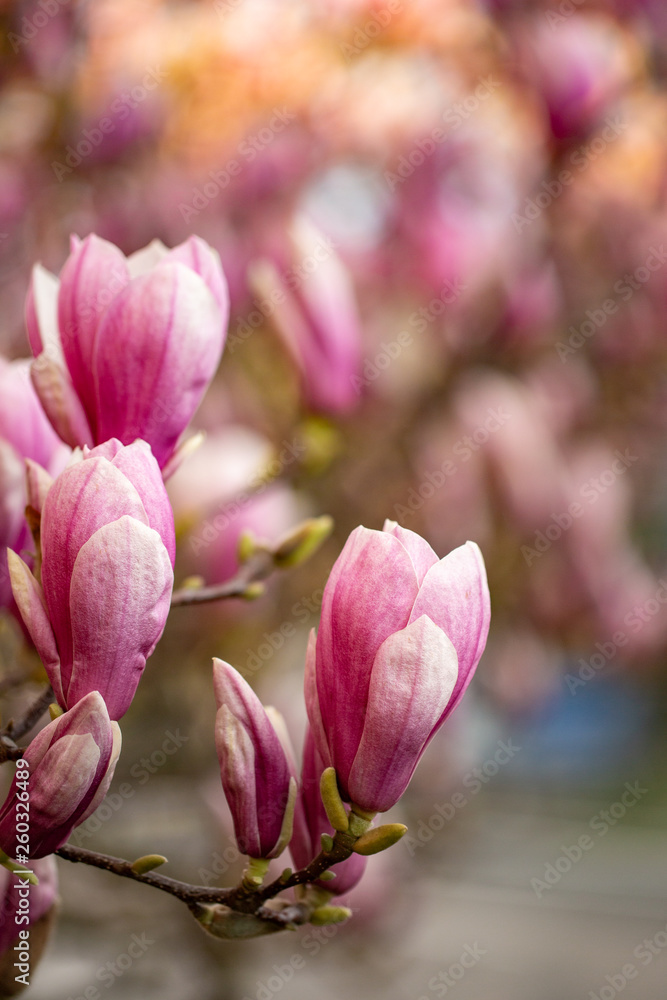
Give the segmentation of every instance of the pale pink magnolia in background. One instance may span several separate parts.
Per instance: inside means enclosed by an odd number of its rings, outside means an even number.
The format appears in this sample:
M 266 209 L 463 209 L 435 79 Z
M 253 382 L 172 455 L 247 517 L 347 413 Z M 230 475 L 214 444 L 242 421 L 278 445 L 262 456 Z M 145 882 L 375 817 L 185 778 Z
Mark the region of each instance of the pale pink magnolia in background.
M 0 607 L 11 603 L 12 597 L 7 565 L 7 548 L 19 551 L 33 547 L 24 513 L 27 501 L 25 459 L 30 459 L 55 475 L 65 466 L 71 450 L 57 437 L 43 411 L 30 380 L 30 362 L 26 360 L 7 361 L 0 356 Z
M 215 725 L 215 742 L 220 765 L 222 786 L 233 818 L 237 843 L 241 853 L 255 859 L 279 857 L 291 837 L 297 786 L 291 752 L 285 745 L 287 738 L 282 717 L 273 710 L 265 709 L 246 681 L 232 666 L 216 658 L 213 662 L 214 690 L 218 708 Z
M 553 133 L 558 140 L 583 134 L 596 126 L 630 82 L 639 64 L 639 54 L 630 43 L 629 36 L 611 19 L 600 13 L 588 15 L 580 11 L 561 19 L 557 25 L 550 24 L 543 11 L 537 14 L 533 22 L 529 19 L 519 22 L 520 28 L 517 35 L 519 61 L 535 91 L 544 101 Z
M 308 727 L 305 738 L 300 786 L 295 810 L 293 835 L 289 845 L 290 854 L 297 869 L 304 868 L 321 852 L 321 834 L 334 836 L 334 832 L 327 817 L 320 791 L 320 779 L 325 766 L 315 744 L 312 729 Z M 333 867 L 336 876 L 334 880 L 314 883 L 336 895 L 344 895 L 354 888 L 363 876 L 368 858 L 353 853 L 349 858 Z
M 137 441 L 126 447 L 114 439 L 94 449 L 75 452 L 72 462 L 51 485 L 41 503 L 42 585 L 15 552 L 8 555 L 14 595 L 26 626 L 41 657 L 60 706 L 68 710 L 91 691 L 100 691 L 112 719 L 120 719 L 129 706 L 146 663 L 162 633 L 170 607 L 175 547 L 173 517 L 158 465 L 145 441 Z
M 76 706 L 53 721 L 40 731 L 22 754 L 29 771 L 29 827 L 27 845 L 18 828 L 17 809 L 22 801 L 16 776 L 0 812 L 0 848 L 13 859 L 24 845 L 30 858 L 41 858 L 56 851 L 69 837 L 73 829 L 94 812 L 107 793 L 120 751 L 121 735 L 119 725 L 111 721 L 101 695 L 94 691 L 80 701 Z
M 352 279 L 331 241 L 309 221 L 300 216 L 294 219 L 288 233 L 289 245 L 273 259 L 263 258 L 254 261 L 249 270 L 249 280 L 259 302 L 300 373 L 304 398 L 313 409 L 335 414 L 348 412 L 358 404 L 359 397 L 352 383 L 361 366 L 361 326 Z
M 33 860 L 29 866 L 39 883 L 29 886 L 6 868 L 0 866 L 0 995 L 8 998 L 17 994 L 17 978 L 24 970 L 14 964 L 20 961 L 15 945 L 18 940 L 29 954 L 30 975 L 33 974 L 43 952 L 56 916 L 58 900 L 58 880 L 55 857 L 51 856 Z M 22 982 L 28 982 L 29 978 L 24 977 Z
M 248 428 L 238 425 L 230 425 L 212 431 L 167 482 L 167 491 L 172 504 L 177 531 L 182 542 L 179 547 L 179 558 L 184 572 L 200 575 L 209 583 L 223 582 L 235 575 L 239 568 L 238 545 L 241 532 L 251 531 L 256 538 L 272 543 L 289 531 L 308 513 L 292 487 L 283 481 L 270 481 L 285 468 L 286 461 L 297 461 L 297 450 L 284 452 L 285 462 L 279 459 L 280 449 L 274 449 L 270 441 Z
M 99 444 L 113 437 L 128 445 L 138 437 L 148 441 L 161 468 L 167 464 L 218 367 L 225 340 L 229 306 L 227 290 L 218 255 L 202 240 L 195 236 L 170 251 L 157 241 L 127 258 L 114 245 L 91 234 L 83 241 L 73 238 L 72 249 L 58 280 L 40 265 L 35 266 L 26 305 L 28 337 L 35 359 L 32 370 L 34 383 L 47 415 L 62 439 L 73 446 Z
M 388 520 L 382 532 L 359 527 L 353 531 L 332 570 L 324 592 L 321 621 L 316 639 L 312 632 L 307 653 L 305 694 L 307 709 L 317 747 L 324 764 L 335 768 L 342 797 L 368 812 L 384 812 L 396 803 L 406 788 L 425 747 L 460 700 L 472 678 L 486 643 L 490 619 L 490 603 L 484 562 L 477 546 L 469 541 L 441 560 L 421 536 Z

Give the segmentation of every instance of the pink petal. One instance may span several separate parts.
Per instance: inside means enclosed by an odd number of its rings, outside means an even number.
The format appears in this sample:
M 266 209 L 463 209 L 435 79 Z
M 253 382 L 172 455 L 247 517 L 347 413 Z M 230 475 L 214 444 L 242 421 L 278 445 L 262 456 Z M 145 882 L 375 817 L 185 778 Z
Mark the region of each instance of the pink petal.
M 54 481 L 52 476 L 39 464 L 30 459 L 26 459 L 26 472 L 27 504 L 31 506 L 34 510 L 41 514 L 46 496 Z
M 95 396 L 92 369 L 96 333 L 101 319 L 112 300 L 131 280 L 124 255 L 116 246 L 92 234 L 79 243 L 73 250 L 61 271 L 58 301 L 58 321 L 62 348 L 73 383 L 92 426 L 95 420 Z
M 242 723 L 230 710 L 227 705 L 222 705 L 216 714 L 215 731 L 215 742 L 219 759 L 222 785 L 232 814 L 237 842 L 241 852 L 255 858 L 262 855 L 258 817 L 257 790 L 255 780 L 256 755 L 252 738 Z
M 419 585 L 421 585 L 428 570 L 438 562 L 438 557 L 430 545 L 417 533 L 404 528 L 392 521 L 386 520 L 382 530 L 389 533 L 400 541 L 407 550 L 413 564 Z
M 358 751 L 349 774 L 348 789 L 351 800 L 368 811 L 386 812 L 400 798 L 436 725 L 446 709 L 457 679 L 458 667 L 456 650 L 447 636 L 425 615 L 402 630 L 389 637 L 379 649 L 373 668 L 369 690 L 365 724 Z
M 459 675 L 447 711 L 447 715 L 456 707 L 471 680 L 485 646 L 490 622 L 490 599 L 483 558 L 477 545 L 469 541 L 452 551 L 428 572 L 421 587 L 410 617 L 411 622 L 425 614 L 446 633 L 456 648 L 459 666 Z
M 117 720 L 127 711 L 148 658 L 162 634 L 168 613 L 173 582 L 173 574 L 168 554 L 157 532 L 131 517 L 123 516 L 118 520 L 103 526 L 91 536 L 78 553 L 71 576 L 70 597 L 73 661 L 69 685 L 63 677 L 64 693 L 68 705 L 74 704 L 90 691 L 97 690 L 102 695 L 112 720 Z
M 166 258 L 169 252 L 168 248 L 158 239 L 154 239 L 149 244 L 132 254 L 127 258 L 127 262 L 131 278 L 148 273 Z
M 317 690 L 316 665 L 316 636 L 315 629 L 311 629 L 309 636 L 306 657 L 304 683 L 304 692 L 306 708 L 312 734 L 318 754 L 325 763 L 323 769 L 330 766 L 329 748 L 323 726 Z
M 63 687 L 65 694 L 69 683 L 68 673 L 72 658 L 69 593 L 74 563 L 83 544 L 102 526 L 128 515 L 147 525 L 148 518 L 138 493 L 125 475 L 104 458 L 92 458 L 69 466 L 55 481 L 45 500 L 42 522 L 42 582 L 50 618 L 57 638 L 63 674 Z
M 183 243 L 171 250 L 167 255 L 166 259 L 184 264 L 196 273 L 200 275 L 212 293 L 220 308 L 223 334 L 226 334 L 229 312 L 229 292 L 220 261 L 219 254 L 208 245 L 204 240 L 197 236 L 191 236 Z
M 73 386 L 69 375 L 58 361 L 49 356 L 46 350 L 36 358 L 31 367 L 31 376 L 34 387 L 46 414 L 55 430 L 62 440 L 73 447 L 85 444 L 92 444 L 93 438 L 88 419 L 78 396 Z
M 28 338 L 34 358 L 46 350 L 55 362 L 63 359 L 58 329 L 57 306 L 59 283 L 58 279 L 40 264 L 36 264 L 33 269 L 25 306 L 25 314 Z
M 110 757 L 106 772 L 97 790 L 85 812 L 78 818 L 76 826 L 80 825 L 95 812 L 98 807 L 102 802 L 108 792 L 122 747 L 122 736 L 120 728 L 116 722 L 111 722 L 111 729 L 113 736 L 113 743 Z
M 147 442 L 138 439 L 128 446 L 124 446 L 115 438 L 91 450 L 86 457 L 95 457 L 99 455 L 105 457 L 129 479 L 136 489 L 140 496 L 149 519 L 149 526 L 158 531 L 168 552 L 173 566 L 175 557 L 175 543 L 173 511 L 164 484 L 160 469 Z
M 100 441 L 116 436 L 126 445 L 140 437 L 148 441 L 161 467 L 166 463 L 198 405 L 219 363 L 223 342 L 219 307 L 202 278 L 181 264 L 165 261 L 148 274 L 136 278 L 112 303 L 100 327 L 96 354 L 97 436 Z
M 352 532 L 332 570 L 324 592 L 321 621 L 317 639 L 317 688 L 322 719 L 332 754 L 332 762 L 344 782 L 355 755 L 362 733 L 365 708 L 372 667 L 379 647 L 390 635 L 406 626 L 418 591 L 416 575 L 407 550 L 393 535 L 360 527 Z
M 214 690 L 219 711 L 216 720 L 216 745 L 220 762 L 223 785 L 234 819 L 240 849 L 256 857 L 268 857 L 276 846 L 280 836 L 291 776 L 289 764 L 279 738 L 263 706 L 250 686 L 238 672 L 226 662 L 215 658 L 213 662 Z M 256 829 L 259 837 L 259 847 L 253 846 L 252 852 L 241 845 L 254 840 Z M 261 853 L 253 854 L 257 848 Z
M 40 585 L 21 558 L 10 550 L 7 554 L 9 569 L 14 597 L 26 627 L 42 661 L 54 691 L 56 699 L 61 706 L 65 705 L 62 691 L 60 675 L 60 659 L 55 637 L 48 615 L 44 595 Z

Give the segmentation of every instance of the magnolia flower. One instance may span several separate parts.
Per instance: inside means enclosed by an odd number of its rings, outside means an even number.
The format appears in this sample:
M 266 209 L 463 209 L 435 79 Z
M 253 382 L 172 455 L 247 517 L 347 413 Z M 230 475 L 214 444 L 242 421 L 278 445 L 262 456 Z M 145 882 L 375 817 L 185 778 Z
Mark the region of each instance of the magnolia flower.
M 236 839 L 240 851 L 255 860 L 280 856 L 291 836 L 297 785 L 291 762 L 281 740 L 286 738 L 283 720 L 276 711 L 265 709 L 243 677 L 226 662 L 214 658 L 214 690 L 218 707 L 215 726 L 215 741 L 220 764 L 222 785 L 233 817 Z
M 342 797 L 369 813 L 386 811 L 401 797 L 428 742 L 459 702 L 474 673 L 486 642 L 490 617 L 490 604 L 484 564 L 477 545 L 469 541 L 440 561 L 424 538 L 387 521 L 382 532 L 359 527 L 351 534 L 329 577 L 324 593 L 321 622 L 317 637 L 311 632 L 306 668 L 306 703 L 316 745 L 325 765 L 335 767 Z
M 91 692 L 72 709 L 56 719 L 39 732 L 24 752 L 21 763 L 0 813 L 0 848 L 11 857 L 41 858 L 56 851 L 69 837 L 73 829 L 94 812 L 107 793 L 120 751 L 121 741 L 120 727 L 111 721 L 102 697 L 96 692 Z
M 162 633 L 170 607 L 175 545 L 172 513 L 157 463 L 143 440 L 124 447 L 114 439 L 97 448 L 76 453 L 72 463 L 52 484 L 43 503 L 41 524 L 42 562 L 41 586 L 17 554 L 8 553 L 14 598 L 42 660 L 60 706 L 68 710 L 91 691 L 99 691 L 113 720 L 121 718 L 129 706 L 146 663 Z
M 249 272 L 250 283 L 257 294 L 267 305 L 271 322 L 301 375 L 304 396 L 310 405 L 325 412 L 340 413 L 353 409 L 360 400 L 353 381 L 358 378 L 361 362 L 361 324 L 351 277 L 335 250 L 333 243 L 304 218 L 298 217 L 290 229 L 288 251 L 273 260 L 262 258 L 253 263 Z
M 35 360 L 31 373 L 44 409 L 61 438 L 73 446 L 99 444 L 114 436 L 127 445 L 139 437 L 149 442 L 161 468 L 168 462 L 218 366 L 224 344 L 228 315 L 227 289 L 217 253 L 196 236 L 170 251 L 157 241 L 127 259 L 113 244 L 92 235 L 81 241 L 73 237 L 71 253 L 62 270 L 60 281 L 39 265 L 35 266 L 26 305 L 28 336 Z

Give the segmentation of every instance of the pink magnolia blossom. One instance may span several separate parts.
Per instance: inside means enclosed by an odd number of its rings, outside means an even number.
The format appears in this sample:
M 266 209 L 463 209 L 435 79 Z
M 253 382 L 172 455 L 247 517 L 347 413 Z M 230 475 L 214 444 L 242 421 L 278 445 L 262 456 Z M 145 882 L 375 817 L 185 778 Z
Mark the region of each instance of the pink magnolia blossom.
M 279 856 L 287 845 L 292 831 L 292 819 L 297 786 L 290 753 L 285 750 L 283 743 L 285 736 L 281 717 L 265 709 L 243 677 L 226 662 L 214 658 L 214 690 L 218 708 L 215 726 L 215 741 L 220 764 L 222 785 L 233 817 L 236 839 L 240 851 L 252 858 L 270 858 Z
M 297 218 L 291 228 L 288 254 L 277 254 L 275 261 L 264 257 L 250 267 L 250 281 L 259 299 L 266 303 L 271 322 L 300 373 L 306 402 L 316 409 L 331 413 L 346 413 L 358 404 L 360 398 L 354 382 L 359 376 L 361 361 L 361 324 L 351 277 L 331 242 L 304 218 Z
M 16 776 L 0 813 L 0 848 L 11 857 L 41 858 L 56 851 L 67 839 L 74 828 L 92 814 L 107 793 L 120 751 L 121 735 L 117 723 L 111 722 L 104 701 L 98 692 L 93 691 L 80 701 L 74 708 L 57 718 L 38 733 L 22 755 L 30 775 L 26 784 Z M 23 821 L 21 803 L 29 802 L 28 819 Z M 22 831 L 24 821 L 30 825 L 27 834 L 17 831 L 17 825 Z
M 80 451 L 47 492 L 42 511 L 42 584 L 38 583 L 24 562 L 14 552 L 9 555 L 13 592 L 27 628 L 41 657 L 60 706 L 70 708 L 91 691 L 100 691 L 112 719 L 121 718 L 129 706 L 146 663 L 162 633 L 169 612 L 175 545 L 172 513 L 157 463 L 143 440 L 124 447 L 114 439 L 95 449 Z
M 157 241 L 128 258 L 112 244 L 92 234 L 82 241 L 73 238 L 71 252 L 58 280 L 39 265 L 35 267 L 26 305 L 28 336 L 35 359 L 31 373 L 42 404 L 59 436 L 73 446 L 99 444 L 115 436 L 126 445 L 140 437 L 149 442 L 161 468 L 168 462 L 217 368 L 224 344 L 228 315 L 228 293 L 217 253 L 196 236 L 170 251 Z
M 333 836 L 334 832 L 327 817 L 320 792 L 320 779 L 325 766 L 315 744 L 312 732 L 309 726 L 305 740 L 301 780 L 295 812 L 293 834 L 289 847 L 290 853 L 297 868 L 305 868 L 321 852 L 321 835 L 325 833 Z M 336 878 L 331 881 L 325 881 L 317 884 L 336 895 L 344 895 L 357 885 L 364 873 L 368 858 L 353 853 L 349 858 L 333 867 Z
M 402 795 L 428 742 L 459 702 L 474 673 L 486 642 L 490 618 L 490 603 L 483 560 L 476 544 L 467 542 L 440 561 L 424 538 L 387 521 L 382 532 L 359 527 L 351 534 L 329 577 L 324 593 L 321 622 L 316 640 L 311 636 L 306 663 L 306 701 L 310 722 L 323 761 L 336 769 L 342 797 L 369 812 L 387 811 Z

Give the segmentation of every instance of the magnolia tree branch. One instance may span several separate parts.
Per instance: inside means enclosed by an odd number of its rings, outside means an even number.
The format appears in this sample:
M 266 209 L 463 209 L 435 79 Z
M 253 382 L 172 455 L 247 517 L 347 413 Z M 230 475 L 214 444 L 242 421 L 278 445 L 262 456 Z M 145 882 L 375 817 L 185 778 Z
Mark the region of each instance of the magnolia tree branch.
M 13 740 L 17 740 L 30 731 L 46 711 L 54 699 L 54 693 L 52 687 L 49 685 L 29 708 L 23 718 L 15 722 L 11 719 L 3 733 Z
M 23 717 L 15 722 L 12 718 L 5 728 L 0 731 L 0 764 L 8 760 L 15 761 L 21 758 L 24 752 L 15 742 L 31 730 L 47 710 L 54 699 L 54 693 L 50 684 L 29 708 Z
M 171 607 L 185 606 L 211 602 L 222 599 L 235 598 L 246 598 L 258 595 L 252 591 L 253 585 L 259 584 L 273 573 L 276 567 L 272 553 L 262 551 L 253 556 L 244 563 L 236 576 L 223 583 L 205 587 L 182 588 L 172 593 Z
M 331 533 L 333 529 L 333 519 L 326 514 L 316 518 L 309 518 L 300 523 L 270 547 L 256 540 L 250 533 L 240 539 L 239 552 L 242 563 L 237 575 L 224 583 L 211 586 L 195 586 L 181 588 L 172 594 L 171 607 L 205 603 L 227 598 L 255 598 L 263 592 L 262 582 L 276 570 L 285 569 L 299 565 L 311 556 Z
M 305 869 L 277 879 L 265 887 L 250 886 L 244 880 L 235 888 L 225 888 L 198 886 L 177 880 L 152 871 L 142 873 L 135 870 L 132 862 L 67 844 L 54 853 L 70 862 L 87 864 L 153 887 L 176 897 L 192 908 L 199 904 L 222 904 L 241 913 L 254 915 L 262 919 L 286 925 L 306 922 L 309 915 L 308 907 L 291 906 L 282 911 L 269 910 L 264 904 L 288 888 L 313 882 L 320 878 L 331 866 L 349 857 L 353 850 L 354 838 L 347 834 L 337 834 L 330 852 L 322 851 Z

